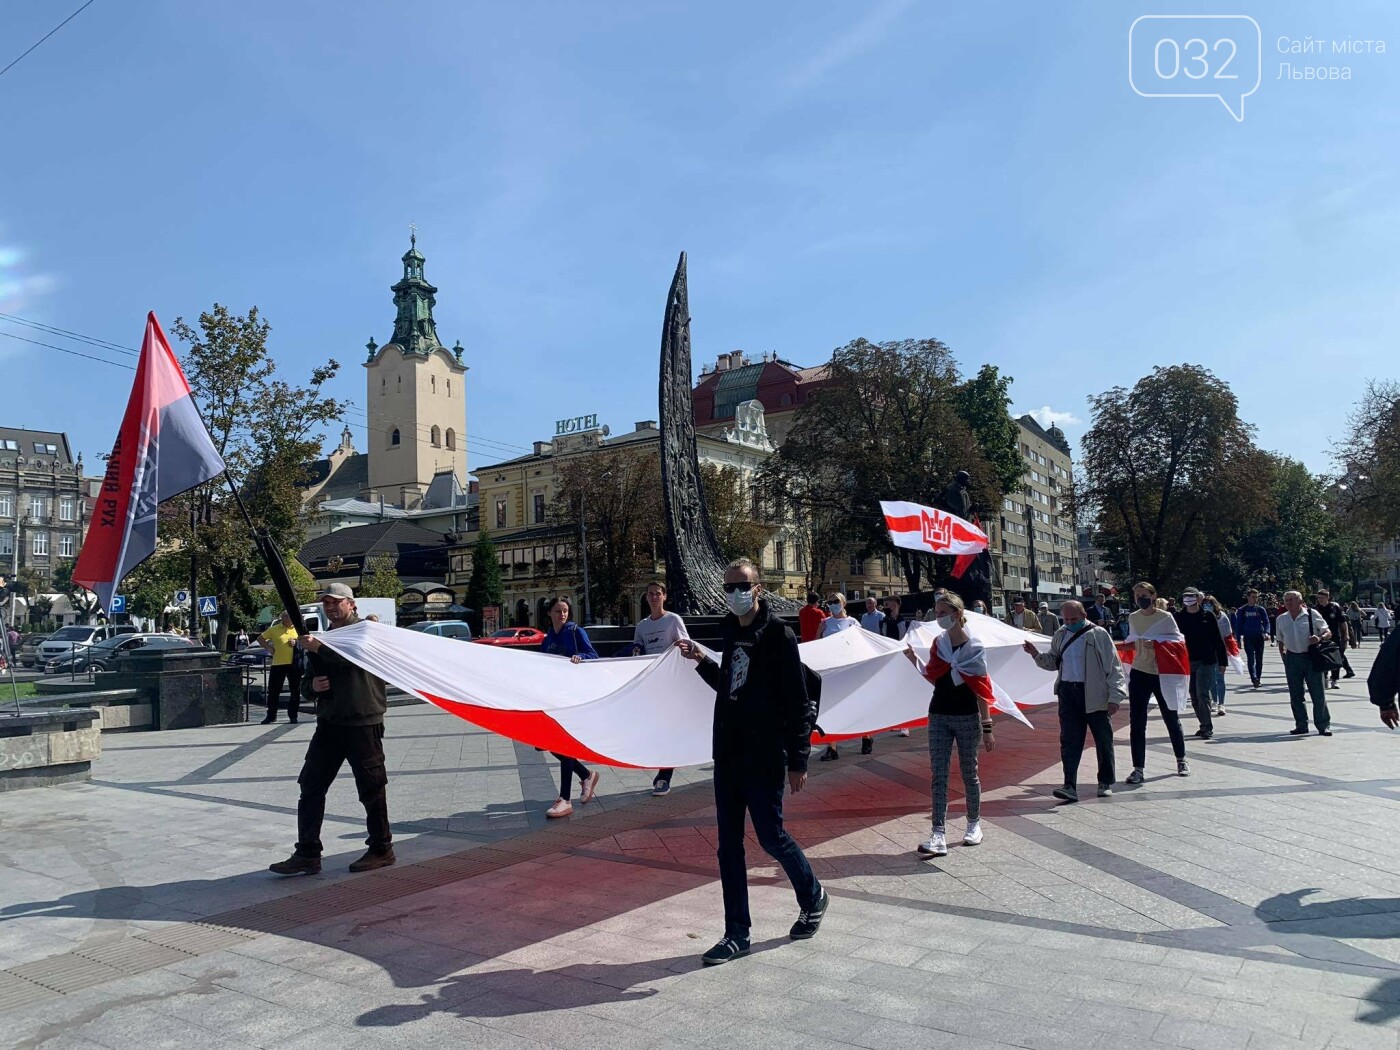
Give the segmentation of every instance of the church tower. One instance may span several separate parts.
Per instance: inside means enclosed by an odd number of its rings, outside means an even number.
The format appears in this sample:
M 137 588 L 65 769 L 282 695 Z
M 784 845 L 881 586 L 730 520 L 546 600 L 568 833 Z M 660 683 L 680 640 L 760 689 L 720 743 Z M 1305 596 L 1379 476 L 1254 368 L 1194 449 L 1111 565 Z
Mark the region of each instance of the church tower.
M 467 486 L 467 461 L 465 443 L 465 372 L 460 341 L 449 351 L 439 340 L 433 316 L 437 289 L 423 278 L 424 256 L 417 250 L 415 230 L 409 251 L 402 256 L 403 278 L 392 287 L 397 312 L 391 341 L 380 348 L 372 338 L 368 343 L 366 408 L 369 422 L 368 497 L 411 510 L 419 506 L 434 476 L 451 471 L 463 491 Z

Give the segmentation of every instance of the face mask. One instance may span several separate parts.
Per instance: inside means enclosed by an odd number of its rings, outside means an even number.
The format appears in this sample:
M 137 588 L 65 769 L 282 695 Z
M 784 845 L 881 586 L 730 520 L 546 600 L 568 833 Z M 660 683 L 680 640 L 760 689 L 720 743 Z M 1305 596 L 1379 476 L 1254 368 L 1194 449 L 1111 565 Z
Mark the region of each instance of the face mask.
M 1194 596 L 1185 596 L 1182 600 L 1183 605 L 1187 607 L 1194 607 L 1197 603 L 1197 598 Z
M 828 611 L 834 616 L 840 614 L 842 610 L 840 603 L 828 603 Z
M 1085 621 L 1081 620 L 1073 621 L 1066 620 L 1064 625 L 1067 630 L 1072 631 L 1077 631 L 1084 626 Z
M 753 591 L 739 591 L 726 594 L 726 601 L 729 609 L 737 616 L 743 617 L 754 608 L 755 597 Z
M 1205 612 L 1213 612 L 1215 607 L 1212 603 L 1205 603 L 1202 607 Z
M 945 631 L 951 630 L 955 623 L 954 618 L 950 615 L 945 615 L 937 618 L 936 622 L 939 627 Z
M 1137 602 L 1138 607 L 1143 610 L 1152 609 L 1155 605 L 1155 599 L 1150 596 L 1145 595 L 1138 597 Z

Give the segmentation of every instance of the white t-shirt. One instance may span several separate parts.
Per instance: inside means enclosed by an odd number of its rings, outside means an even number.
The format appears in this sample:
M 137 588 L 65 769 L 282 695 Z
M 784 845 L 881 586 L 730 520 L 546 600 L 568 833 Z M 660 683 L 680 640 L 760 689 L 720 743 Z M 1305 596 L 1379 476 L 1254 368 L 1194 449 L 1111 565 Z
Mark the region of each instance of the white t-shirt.
M 823 622 L 820 637 L 826 637 L 848 629 L 860 627 L 860 621 L 848 615 L 841 618 L 830 616 Z
M 636 624 L 633 643 L 641 648 L 644 655 L 655 655 L 663 653 L 681 639 L 690 638 L 683 620 L 677 613 L 667 611 L 660 618 L 654 619 L 649 616 Z
M 1381 606 L 1377 606 L 1374 616 L 1374 620 L 1378 628 L 1389 629 L 1391 622 L 1391 616 L 1389 610 Z

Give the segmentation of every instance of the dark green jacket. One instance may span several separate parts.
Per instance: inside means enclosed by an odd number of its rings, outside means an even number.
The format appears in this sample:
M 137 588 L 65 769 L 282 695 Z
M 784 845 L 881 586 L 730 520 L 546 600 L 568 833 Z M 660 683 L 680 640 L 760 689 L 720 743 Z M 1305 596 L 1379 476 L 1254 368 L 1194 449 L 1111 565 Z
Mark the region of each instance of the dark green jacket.
M 307 653 L 308 667 L 302 678 L 302 695 L 307 699 L 317 701 L 317 724 L 347 726 L 382 725 L 387 708 L 385 683 L 324 645 L 315 653 Z M 330 693 L 318 694 L 312 689 L 312 680 L 319 675 L 330 679 Z M 353 614 L 343 627 L 359 622 L 359 617 Z

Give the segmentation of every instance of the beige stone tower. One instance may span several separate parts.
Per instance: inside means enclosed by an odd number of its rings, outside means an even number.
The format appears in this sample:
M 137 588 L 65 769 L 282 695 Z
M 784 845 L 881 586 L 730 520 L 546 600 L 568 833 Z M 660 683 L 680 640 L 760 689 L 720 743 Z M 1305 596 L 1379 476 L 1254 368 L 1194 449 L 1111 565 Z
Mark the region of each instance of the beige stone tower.
M 366 409 L 368 417 L 368 496 L 411 510 L 420 503 L 434 475 L 451 470 L 464 491 L 467 485 L 465 374 L 460 341 L 450 351 L 439 341 L 432 313 L 437 289 L 423 278 L 424 257 L 416 248 L 416 234 L 412 236 L 410 250 L 403 257 L 403 278 L 392 287 L 397 311 L 392 341 L 379 348 L 372 338 L 368 344 Z

